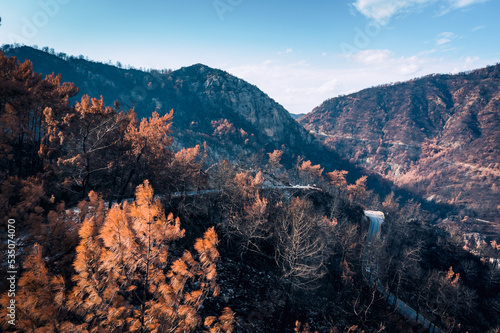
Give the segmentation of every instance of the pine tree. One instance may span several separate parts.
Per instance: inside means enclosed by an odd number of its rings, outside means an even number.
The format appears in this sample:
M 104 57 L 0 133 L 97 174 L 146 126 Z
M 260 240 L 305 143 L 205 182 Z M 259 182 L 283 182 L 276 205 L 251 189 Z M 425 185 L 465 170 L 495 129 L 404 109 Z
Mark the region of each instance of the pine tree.
M 269 170 L 273 173 L 277 171 L 276 170 L 282 167 L 282 164 L 280 163 L 283 153 L 283 151 L 281 150 L 275 150 L 271 153 L 268 153 L 269 158 L 268 163 Z
M 218 137 L 221 138 L 226 138 L 232 135 L 236 132 L 236 130 L 233 124 L 231 123 L 226 119 L 219 119 L 221 120 L 213 121 L 211 122 L 212 126 L 214 129 L 213 135 Z
M 0 170 L 11 176 L 29 177 L 43 171 L 42 159 L 38 153 L 46 129 L 43 112 L 49 106 L 56 114 L 60 114 L 69 108 L 68 98 L 77 94 L 78 90 L 73 84 L 61 84 L 61 76 L 48 75 L 44 80 L 41 74 L 34 72 L 32 63 L 28 60 L 20 64 L 15 57 L 8 57 L 0 50 L 0 158 Z
M 32 253 L 28 256 L 23 265 L 25 270 L 18 282 L 15 294 L 16 313 L 15 326 L 11 326 L 8 322 L 6 307 L 9 305 L 11 298 L 6 292 L 1 299 L 2 311 L 1 315 L 2 327 L 5 329 L 15 328 L 17 332 L 27 331 L 46 332 L 55 332 L 59 330 L 59 321 L 65 300 L 64 289 L 64 282 L 61 276 L 51 277 L 42 256 L 42 249 L 37 243 L 33 249 Z
M 0 187 L 0 225 L 6 234 L 7 230 L 7 219 L 14 219 L 16 222 L 16 228 L 18 237 L 23 237 L 23 244 L 28 248 L 41 241 L 41 237 L 40 231 L 46 224 L 46 207 L 48 200 L 44 188 L 44 183 L 40 178 L 30 177 L 23 179 L 17 176 L 13 176 L 4 180 Z M 6 256 L 7 242 L 0 242 L 0 260 L 6 262 Z M 17 260 L 22 261 L 26 255 L 24 251 L 18 254 Z
M 327 177 L 329 180 L 329 184 L 334 186 L 339 189 L 338 190 L 342 192 L 346 190 L 347 184 L 347 182 L 345 176 L 347 175 L 348 171 L 344 170 L 334 170 L 334 171 L 327 173 Z
M 125 202 L 122 206 L 115 204 L 106 214 L 104 221 L 101 225 L 92 217 L 85 220 L 80 231 L 81 240 L 74 264 L 76 272 L 74 279 L 76 284 L 69 299 L 70 308 L 80 316 L 86 328 L 90 330 L 145 332 L 191 332 L 203 322 L 198 312 L 205 298 L 218 295 L 216 264 L 219 254 L 216 248 L 218 238 L 213 228 L 208 229 L 202 237 L 195 242 L 196 257 L 186 250 L 180 258 L 174 260 L 168 252 L 172 244 L 183 237 L 185 232 L 180 227 L 180 220 L 171 214 L 166 217 L 158 199 L 154 199 L 152 187 L 147 182 L 137 187 L 136 200 L 132 205 Z
M 61 151 L 58 160 L 59 177 L 64 178 L 63 187 L 72 192 L 80 193 L 80 197 L 86 196 L 90 189 L 102 191 L 107 195 L 116 185 L 117 170 L 124 163 L 123 158 L 127 149 L 125 146 L 123 133 L 135 117 L 134 112 L 124 113 L 114 108 L 105 106 L 103 98 L 97 100 L 86 95 L 75 105 L 74 112 L 69 112 L 61 119 L 57 119 L 50 109 L 45 110 L 46 121 L 49 127 L 46 143 L 47 147 L 51 145 Z M 50 154 L 50 148 L 44 148 L 43 150 Z M 59 138 L 59 145 L 55 144 Z
M 322 175 L 324 168 L 321 168 L 321 165 L 312 165 L 311 161 L 307 160 L 309 161 L 303 161 L 298 167 L 299 176 L 302 181 L 302 183 L 307 185 L 311 185 L 320 180 L 323 178 Z
M 190 148 L 184 148 L 175 153 L 168 168 L 169 178 L 169 183 L 173 187 L 172 190 L 176 192 L 181 191 L 185 191 L 189 189 L 198 189 L 203 186 L 204 178 L 202 170 L 204 157 L 198 144 L 194 147 Z
M 369 193 L 368 193 L 366 185 L 367 180 L 367 176 L 363 176 L 356 180 L 355 184 L 351 184 L 347 186 L 347 191 L 351 202 L 358 201 L 358 202 L 363 200 L 367 198 Z
M 277 240 L 275 258 L 278 265 L 281 268 L 283 277 L 290 280 L 289 286 L 306 289 L 317 287 L 316 283 L 326 274 L 324 263 L 328 255 L 327 250 L 326 243 L 323 237 L 326 233 L 324 222 L 324 217 L 314 214 L 312 203 L 310 201 L 301 199 L 297 197 L 292 199 L 288 206 L 285 206 L 278 219 L 275 233 Z M 329 228 L 332 226 L 325 226 Z
M 234 314 L 230 308 L 226 307 L 223 311 L 222 315 L 217 318 L 214 316 L 207 317 L 204 322 L 205 327 L 209 330 L 204 331 L 207 333 L 231 333 L 234 328 Z
M 172 138 L 170 135 L 173 116 L 173 109 L 170 112 L 160 117 L 156 110 L 149 119 L 143 118 L 140 123 L 136 120 L 131 121 L 127 127 L 124 138 L 125 142 L 130 146 L 130 150 L 126 153 L 130 161 L 127 166 L 128 170 L 124 179 L 119 195 L 118 200 L 121 201 L 131 185 L 134 187 L 138 184 L 138 179 L 150 179 L 151 183 L 156 188 L 164 190 L 164 184 L 172 180 L 168 166 L 172 158 L 172 154 L 168 149 L 172 142 Z

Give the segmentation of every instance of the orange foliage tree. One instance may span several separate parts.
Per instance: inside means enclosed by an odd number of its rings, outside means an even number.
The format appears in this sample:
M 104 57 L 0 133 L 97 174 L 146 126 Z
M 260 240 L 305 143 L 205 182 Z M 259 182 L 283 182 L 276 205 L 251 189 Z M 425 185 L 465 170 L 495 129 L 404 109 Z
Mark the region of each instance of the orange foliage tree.
M 312 165 L 311 161 L 307 160 L 309 161 L 303 161 L 298 167 L 299 176 L 303 183 L 308 185 L 310 184 L 311 185 L 320 180 L 323 178 L 322 175 L 324 168 L 321 168 L 321 165 Z
M 347 190 L 349 198 L 351 202 L 358 201 L 358 202 L 363 200 L 367 198 L 369 194 L 367 190 L 366 184 L 367 180 L 367 176 L 362 176 L 362 177 L 356 180 L 355 184 L 351 184 L 347 186 Z
M 347 175 L 348 171 L 344 170 L 335 170 L 326 174 L 329 181 L 329 184 L 337 188 L 340 192 L 344 192 L 346 190 L 347 186 L 347 182 L 345 176 Z
M 169 173 L 170 183 L 173 187 L 173 191 L 185 191 L 189 189 L 200 190 L 205 184 L 206 178 L 202 170 L 205 156 L 201 151 L 200 146 L 196 145 L 195 147 L 189 148 L 184 148 L 175 153 L 173 156 L 168 169 Z M 206 154 L 206 146 L 205 148 L 205 152 Z
M 105 106 L 103 98 L 97 99 L 84 95 L 74 108 L 59 117 L 52 108 L 46 108 L 44 113 L 47 131 L 38 154 L 45 157 L 48 161 L 47 165 L 62 182 L 58 185 L 65 190 L 66 194 L 75 195 L 77 200 L 85 197 L 90 190 L 98 190 L 107 196 L 115 190 L 125 162 L 123 158 L 126 150 L 123 137 L 128 124 L 134 119 L 135 115 L 132 111 L 126 113 L 120 112 L 118 103 L 115 103 L 115 108 Z
M 199 312 L 204 301 L 219 294 L 216 265 L 220 255 L 217 249 L 218 238 L 214 228 L 210 228 L 194 244 L 196 255 L 187 250 L 179 257 L 172 257 L 170 250 L 174 243 L 184 236 L 184 231 L 180 226 L 180 220 L 171 214 L 166 216 L 158 200 L 154 198 L 152 188 L 147 181 L 136 189 L 136 201 L 130 204 L 115 205 L 106 212 L 104 200 L 91 191 L 90 202 L 81 202 L 79 214 L 85 217 L 79 231 L 81 240 L 77 247 L 74 263 L 73 287 L 66 293 L 64 281 L 60 276 L 53 277 L 48 271 L 39 246 L 35 246 L 33 254 L 26 260 L 24 273 L 19 281 L 19 294 L 16 301 L 20 302 L 16 329 L 22 331 L 42 330 L 49 332 L 125 331 L 130 332 L 191 332 L 204 323 L 210 332 L 233 332 L 234 314 L 227 307 L 219 318 L 209 317 L 203 322 Z M 5 293 L 1 303 L 4 311 L 10 297 Z M 4 316 L 1 324 L 8 327 Z
M 107 331 L 124 330 L 135 332 L 156 331 L 190 332 L 202 323 L 198 310 L 206 298 L 218 295 L 216 264 L 219 254 L 216 248 L 218 238 L 213 228 L 208 229 L 202 237 L 195 242 L 196 257 L 186 250 L 181 257 L 174 261 L 170 258 L 169 251 L 171 244 L 184 236 L 184 231 L 180 227 L 180 221 L 171 214 L 165 215 L 158 200 L 153 198 L 153 189 L 147 181 L 136 189 L 136 202 L 130 205 L 124 203 L 122 207 L 115 205 L 109 210 L 102 225 L 97 225 L 94 219 L 86 219 L 80 231 L 82 240 L 77 248 L 75 263 L 76 274 L 74 278 L 76 285 L 70 295 L 68 302 L 70 309 L 84 318 L 89 328 L 94 327 Z M 187 291 L 187 284 L 199 286 Z
M 238 239 L 242 256 L 244 256 L 247 250 L 259 251 L 259 242 L 269 238 L 270 236 L 270 226 L 268 222 L 271 208 L 266 198 L 261 197 L 260 192 L 264 179 L 263 173 L 260 170 L 254 177 L 248 172 L 239 172 L 231 179 L 227 179 L 225 184 L 224 191 L 227 201 L 224 216 L 223 227 L 230 238 L 234 239 Z
M 220 137 L 221 138 L 226 137 L 235 133 L 237 131 L 236 130 L 233 124 L 231 123 L 226 119 L 220 119 L 216 121 L 215 120 L 211 122 L 212 126 L 214 130 L 213 134 Z
M 43 112 L 48 106 L 58 115 L 65 112 L 69 109 L 68 98 L 77 94 L 78 90 L 73 84 L 67 83 L 61 84 L 61 76 L 50 75 L 44 78 L 33 70 L 33 64 L 28 60 L 23 63 L 18 62 L 15 57 L 8 57 L 0 50 L 0 172 L 12 176 L 26 177 L 43 171 L 43 160 L 37 154 L 46 131 Z
M 214 316 L 207 317 L 204 322 L 205 327 L 208 329 L 203 332 L 208 333 L 225 333 L 231 332 L 234 328 L 234 314 L 230 308 L 226 307 L 223 311 L 222 315 L 217 318 Z
M 103 98 L 99 99 L 83 96 L 81 102 L 77 102 L 73 110 L 60 117 L 50 108 L 45 109 L 44 114 L 48 129 L 39 153 L 50 161 L 57 160 L 57 164 L 54 168 L 59 178 L 63 178 L 62 187 L 69 193 L 75 193 L 84 196 L 91 190 L 97 190 L 107 198 L 114 198 L 120 201 L 144 178 L 149 178 L 155 187 L 173 180 L 166 167 L 170 163 L 172 155 L 168 149 L 172 142 L 170 135 L 173 111 L 161 116 L 155 111 L 149 119 L 143 118 L 139 123 L 133 110 L 121 111 L 117 101 L 114 108 L 105 106 Z
M 9 218 L 15 219 L 21 234 L 31 232 L 30 237 L 24 238 L 25 245 L 29 246 L 33 245 L 36 234 L 34 229 L 46 220 L 47 206 L 51 205 L 51 191 L 49 195 L 47 189 L 51 183 L 51 175 L 47 170 L 48 159 L 42 154 L 38 153 L 48 131 L 48 125 L 45 121 L 44 110 L 50 108 L 58 117 L 70 110 L 68 99 L 78 93 L 78 89 L 72 84 L 66 83 L 62 84 L 60 76 L 49 75 L 45 77 L 34 71 L 32 63 L 28 60 L 23 63 L 18 62 L 15 57 L 8 57 L 0 50 L 0 222 L 4 222 Z M 0 248 L 0 258 L 3 254 L 1 243 Z
M 281 150 L 275 150 L 271 153 L 268 153 L 269 158 L 268 162 L 268 166 L 271 172 L 275 172 L 278 169 L 282 167 L 282 164 L 280 163 L 283 153 L 283 151 Z
M 39 245 L 35 245 L 33 251 L 25 260 L 24 265 L 25 272 L 19 280 L 17 285 L 15 298 L 11 298 L 7 292 L 1 297 L 2 312 L 0 315 L 0 323 L 4 330 L 15 328 L 16 332 L 57 332 L 62 328 L 58 320 L 59 316 L 64 300 L 64 281 L 60 276 L 52 277 L 49 273 L 42 256 L 42 250 Z M 11 299 L 15 299 L 16 309 L 15 327 L 10 324 L 6 309 L 9 305 Z
M 119 199 L 122 199 L 131 185 L 136 185 L 138 179 L 150 179 L 152 185 L 156 188 L 162 188 L 162 184 L 170 180 L 168 168 L 164 168 L 171 162 L 172 153 L 168 149 L 172 142 L 172 138 L 170 135 L 173 116 L 173 109 L 169 113 L 161 116 L 155 111 L 149 119 L 143 118 L 139 124 L 137 120 L 130 122 L 126 130 L 125 137 L 125 141 L 131 146 L 131 150 L 127 154 L 131 160 L 128 166 L 129 171 L 126 177 L 119 195 Z M 135 181 L 133 181 L 133 176 L 137 176 Z

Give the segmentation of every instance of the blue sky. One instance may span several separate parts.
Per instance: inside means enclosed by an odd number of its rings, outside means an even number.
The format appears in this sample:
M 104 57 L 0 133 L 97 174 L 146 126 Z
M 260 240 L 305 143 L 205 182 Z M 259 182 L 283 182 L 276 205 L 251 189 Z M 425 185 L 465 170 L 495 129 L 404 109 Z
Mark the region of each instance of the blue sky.
M 141 1 L 55 0 L 1 0 L 0 5 L 0 44 L 17 43 L 29 45 L 48 46 L 59 52 L 75 55 L 82 54 L 98 61 L 116 61 L 136 67 L 177 69 L 197 62 L 225 70 L 256 85 L 292 113 L 307 113 L 328 98 L 357 91 L 370 86 L 405 80 L 433 73 L 452 73 L 500 63 L 500 2 L 496 0 L 321 0 L 314 1 L 282 0 L 145 0 Z

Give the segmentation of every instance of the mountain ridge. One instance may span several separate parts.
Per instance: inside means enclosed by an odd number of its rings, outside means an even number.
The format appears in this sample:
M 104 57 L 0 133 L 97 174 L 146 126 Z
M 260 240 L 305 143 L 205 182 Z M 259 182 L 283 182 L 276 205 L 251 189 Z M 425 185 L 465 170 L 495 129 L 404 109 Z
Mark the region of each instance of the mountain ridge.
M 495 184 L 499 184 L 500 158 L 500 111 L 500 64 L 453 75 L 447 74 L 431 75 L 398 84 L 370 88 L 345 96 L 328 99 L 298 121 L 323 142 L 350 160 L 391 180 L 396 184 L 432 200 L 458 205 L 462 208 L 462 216 L 476 216 L 500 222 L 498 215 L 498 193 Z
M 139 118 L 150 116 L 153 111 L 158 111 L 161 115 L 173 109 L 174 115 L 172 128 L 175 149 L 190 147 L 206 142 L 215 159 L 224 158 L 231 160 L 255 159 L 258 154 L 262 159 L 265 154 L 276 149 L 284 150 L 282 161 L 289 166 L 293 165 L 299 155 L 330 168 L 351 168 L 351 180 L 355 180 L 361 173 L 357 168 L 344 161 L 333 151 L 325 149 L 322 145 L 291 117 L 288 111 L 256 86 L 232 75 L 228 72 L 199 63 L 174 70 L 154 70 L 144 71 L 132 68 L 119 68 L 113 65 L 86 60 L 83 56 L 71 57 L 63 53 L 53 54 L 27 46 L 16 47 L 4 46 L 4 51 L 7 56 L 15 56 L 19 61 L 30 60 L 33 64 L 34 70 L 44 75 L 55 73 L 62 75 L 62 81 L 74 82 L 81 92 L 70 100 L 76 102 L 85 94 L 94 97 L 104 96 L 105 105 L 112 105 L 114 101 L 118 101 L 122 109 L 134 108 Z

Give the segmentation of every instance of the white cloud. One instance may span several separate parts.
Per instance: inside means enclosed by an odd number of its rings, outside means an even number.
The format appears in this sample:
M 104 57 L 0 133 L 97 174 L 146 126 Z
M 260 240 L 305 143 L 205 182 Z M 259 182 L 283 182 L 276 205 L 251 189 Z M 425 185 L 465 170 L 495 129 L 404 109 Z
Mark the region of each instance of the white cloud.
M 394 16 L 411 12 L 417 11 L 432 4 L 439 3 L 441 8 L 441 16 L 451 11 L 471 6 L 475 4 L 486 2 L 490 0 L 447 0 L 443 1 L 431 0 L 355 0 L 353 3 L 354 8 L 368 18 L 376 21 L 382 25 L 386 25 L 390 20 Z
M 436 45 L 441 45 L 451 42 L 451 39 L 447 38 L 441 38 L 436 41 Z
M 486 66 L 485 65 L 484 61 L 479 58 L 480 57 L 474 56 L 466 56 L 468 57 L 463 57 L 459 59 L 459 63 L 454 66 L 451 70 L 452 73 L 456 73 L 465 71 L 482 67 Z
M 474 63 L 478 61 L 479 59 L 480 61 L 480 58 L 476 56 L 472 57 L 468 56 L 467 58 L 466 56 L 465 62 L 468 63 Z
M 336 71 L 330 69 L 315 67 L 305 61 L 301 61 L 290 63 L 285 63 L 281 61 L 251 64 L 228 68 L 228 72 L 256 85 L 271 97 L 284 106 L 288 111 L 296 113 L 305 113 L 310 111 L 324 100 L 338 95 L 342 88 L 341 79 L 337 77 Z
M 279 51 L 278 54 L 288 54 L 293 52 L 293 49 L 292 48 L 288 48 L 284 51 Z
M 424 60 L 417 55 L 409 57 L 393 57 L 393 53 L 389 50 L 364 50 L 349 56 L 348 58 L 355 63 L 356 63 L 373 68 L 383 69 L 391 72 L 398 73 L 402 75 L 408 75 L 419 71 Z
M 448 0 L 453 10 L 454 9 L 458 9 L 470 6 L 471 5 L 479 3 L 483 3 L 488 1 L 490 0 Z
M 455 36 L 455 34 L 451 32 L 443 32 L 439 34 L 440 37 L 451 38 Z
M 417 73 L 422 68 L 421 66 L 425 61 L 415 56 L 411 56 L 413 57 L 406 58 L 402 58 L 399 65 L 398 69 L 398 73 L 402 75 L 408 75 Z
M 490 0 L 447 0 L 446 3 L 441 5 L 441 11 L 440 15 L 444 15 L 454 10 L 456 10 L 466 8 L 476 4 L 483 3 L 488 1 Z
M 338 79 L 333 79 L 327 82 L 326 82 L 318 88 L 318 91 L 322 93 L 332 93 L 338 88 L 339 84 L 339 83 Z
M 437 46 L 449 43 L 455 38 L 457 37 L 454 33 L 448 32 L 444 32 L 439 34 L 437 40 L 436 39 L 436 44 Z
M 283 61 L 270 61 L 227 68 L 228 72 L 256 85 L 292 113 L 307 113 L 327 99 L 343 94 L 348 94 L 372 86 L 394 82 L 403 81 L 433 73 L 455 73 L 481 67 L 493 62 L 473 56 L 455 59 L 440 56 L 433 50 L 423 52 L 410 56 L 398 56 L 389 50 L 364 50 L 351 56 L 351 61 L 347 63 L 346 57 L 339 56 L 338 67 L 318 66 L 302 61 L 287 63 Z M 346 63 L 342 63 L 342 58 Z
M 387 63 L 390 59 L 392 52 L 389 50 L 364 50 L 349 56 L 351 60 L 361 63 L 365 65 L 371 65 Z
M 435 1 L 436 0 L 356 0 L 353 4 L 358 11 L 368 18 L 373 19 L 383 25 L 387 24 L 390 19 L 395 15 L 407 12 L 411 9 L 414 10 Z
M 424 50 L 420 52 L 417 54 L 415 55 L 420 56 L 424 56 L 435 53 L 438 51 L 434 48 L 432 49 Z

